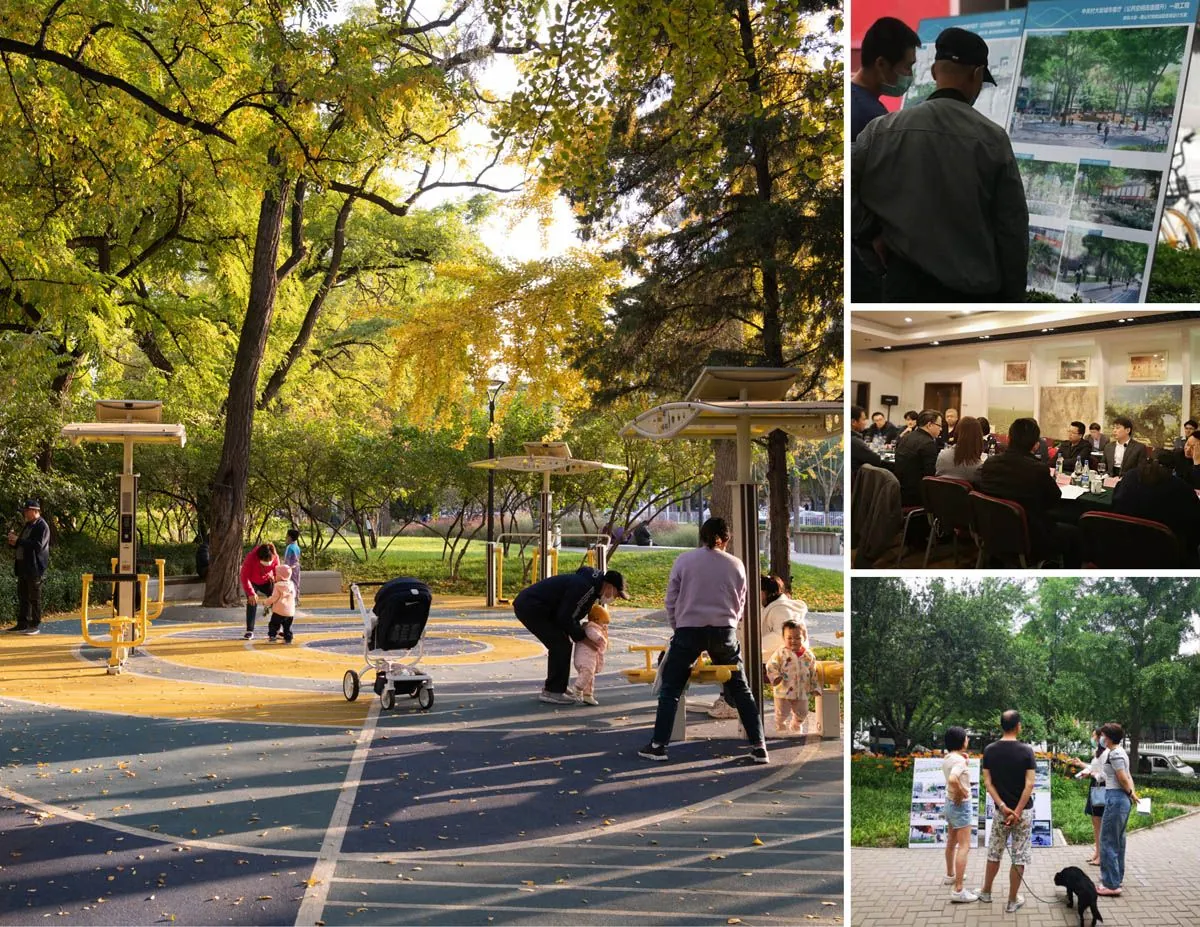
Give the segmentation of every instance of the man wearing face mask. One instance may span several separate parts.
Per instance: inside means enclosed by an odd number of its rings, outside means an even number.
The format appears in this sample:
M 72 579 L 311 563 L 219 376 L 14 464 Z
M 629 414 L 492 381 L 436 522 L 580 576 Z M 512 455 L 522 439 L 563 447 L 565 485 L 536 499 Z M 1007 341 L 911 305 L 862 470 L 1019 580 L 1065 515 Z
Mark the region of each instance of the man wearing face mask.
M 851 78 L 851 139 L 852 143 L 870 122 L 889 113 L 880 98 L 884 96 L 898 98 L 903 96 L 912 84 L 916 50 L 921 44 L 918 34 L 902 21 L 892 17 L 883 17 L 871 25 L 863 35 L 861 50 L 861 65 Z M 870 248 L 858 248 L 851 251 L 851 297 L 857 302 L 878 302 L 882 300 L 882 282 L 883 266 Z
M 1028 211 L 1022 181 L 1006 131 L 972 108 L 985 82 L 996 84 L 987 66 L 988 48 L 982 37 L 959 28 L 948 28 L 937 37 L 933 75 L 938 88 L 924 103 L 872 121 L 853 145 L 851 172 L 852 235 L 857 247 L 870 247 L 886 267 L 882 297 L 889 302 L 1022 302 L 1025 293 L 1028 246 Z
M 513 600 L 515 616 L 547 649 L 547 676 L 538 701 L 558 705 L 576 705 L 580 701 L 566 692 L 570 677 L 574 642 L 595 648 L 584 629 L 591 607 L 598 602 L 607 606 L 617 598 L 629 599 L 622 574 L 614 570 L 603 571 L 584 566 L 574 573 L 552 576 L 526 587 Z

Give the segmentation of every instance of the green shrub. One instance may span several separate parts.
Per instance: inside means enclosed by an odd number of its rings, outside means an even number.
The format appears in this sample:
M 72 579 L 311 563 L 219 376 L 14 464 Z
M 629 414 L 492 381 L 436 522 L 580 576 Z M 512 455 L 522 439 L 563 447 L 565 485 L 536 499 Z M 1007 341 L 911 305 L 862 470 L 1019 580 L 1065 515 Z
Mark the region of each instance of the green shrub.
M 1165 244 L 1159 244 L 1156 250 L 1147 298 L 1149 302 L 1173 302 L 1192 303 L 1200 301 L 1200 251 L 1177 249 Z

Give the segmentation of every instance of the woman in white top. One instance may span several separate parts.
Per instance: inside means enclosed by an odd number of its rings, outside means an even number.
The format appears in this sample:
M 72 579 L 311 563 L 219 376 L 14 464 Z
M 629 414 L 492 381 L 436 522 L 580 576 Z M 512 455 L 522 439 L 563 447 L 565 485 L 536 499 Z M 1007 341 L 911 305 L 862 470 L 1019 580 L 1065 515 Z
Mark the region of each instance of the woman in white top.
M 796 622 L 802 634 L 802 642 L 805 647 L 809 647 L 806 619 L 808 609 L 805 601 L 790 598 L 785 592 L 783 580 L 776 575 L 760 577 L 760 600 L 762 607 L 760 627 L 762 652 L 764 660 L 783 645 L 782 632 L 783 623 L 788 620 Z
M 978 470 L 986 458 L 983 449 L 982 429 L 977 418 L 969 416 L 959 419 L 955 434 L 955 444 L 940 451 L 936 459 L 935 476 L 966 480 L 974 484 L 978 482 Z
M 1100 742 L 1100 726 L 1095 726 L 1091 742 L 1094 754 L 1090 764 L 1076 758 L 1071 758 L 1072 764 L 1081 769 L 1075 778 L 1089 777 L 1089 787 L 1085 803 L 1085 813 L 1092 821 L 1094 832 L 1094 853 L 1088 861 L 1089 865 L 1100 865 L 1100 841 L 1101 823 L 1105 807 L 1104 795 L 1105 783 L 1103 768 L 1106 758 L 1106 751 Z
M 1101 884 L 1097 890 L 1098 895 L 1113 896 L 1120 895 L 1125 869 L 1126 827 L 1130 811 L 1138 799 L 1130 771 L 1128 755 L 1121 746 L 1124 736 L 1123 727 L 1114 721 L 1101 726 L 1101 742 L 1107 749 L 1103 770 L 1105 778 L 1105 809 L 1101 824 Z
M 947 729 L 944 736 L 946 754 L 943 760 L 943 772 L 947 786 L 947 796 L 944 811 L 948 832 L 945 854 L 946 868 L 945 884 L 952 884 L 951 903 L 970 903 L 978 900 L 978 895 L 964 887 L 964 879 L 970 848 L 970 838 L 978 817 L 978 801 L 972 802 L 970 776 L 964 751 L 969 740 L 965 728 L 954 726 Z

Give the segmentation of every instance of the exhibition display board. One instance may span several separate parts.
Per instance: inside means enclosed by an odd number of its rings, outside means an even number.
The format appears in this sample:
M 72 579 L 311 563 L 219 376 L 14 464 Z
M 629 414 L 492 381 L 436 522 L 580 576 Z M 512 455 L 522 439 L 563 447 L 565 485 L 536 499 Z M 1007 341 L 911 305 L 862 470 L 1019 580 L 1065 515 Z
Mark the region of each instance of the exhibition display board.
M 1087 0 L 1030 3 L 1024 14 L 1013 12 L 922 20 L 918 29 L 923 42 L 906 104 L 924 99 L 932 92 L 933 41 L 944 28 L 955 25 L 977 33 L 989 43 L 989 63 L 999 86 L 981 95 L 976 108 L 1008 131 L 1024 182 L 1029 212 L 1028 287 L 1065 300 L 1088 302 L 1144 302 L 1180 119 L 1199 1 L 1094 3 Z
M 909 848 L 945 848 L 947 839 L 947 825 L 944 813 L 947 789 L 941 758 L 916 758 L 913 763 L 913 782 L 910 809 L 910 825 Z M 978 810 L 980 787 L 980 758 L 968 758 L 967 764 L 971 785 L 971 799 L 974 806 Z M 978 843 L 978 814 L 972 830 L 972 844 Z
M 921 102 L 936 90 L 932 74 L 936 39 L 945 28 L 958 27 L 977 34 L 987 42 L 989 49 L 989 68 L 996 81 L 996 87 L 986 83 L 975 105 L 975 109 L 1006 129 L 1012 108 L 1012 90 L 1014 86 L 1025 19 L 1025 10 L 1017 10 L 950 17 L 925 19 L 919 23 L 918 32 L 922 45 L 916 52 L 913 83 L 903 100 L 906 106 Z

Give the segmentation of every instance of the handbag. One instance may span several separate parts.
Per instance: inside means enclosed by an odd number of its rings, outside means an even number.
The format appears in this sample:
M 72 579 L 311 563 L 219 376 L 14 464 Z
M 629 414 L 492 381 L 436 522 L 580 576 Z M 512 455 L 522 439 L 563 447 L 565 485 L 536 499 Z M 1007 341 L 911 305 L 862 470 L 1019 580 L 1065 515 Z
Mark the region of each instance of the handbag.
M 1090 793 L 1089 797 L 1090 803 L 1093 807 L 1103 807 L 1106 803 L 1106 787 L 1094 785 L 1090 787 Z

